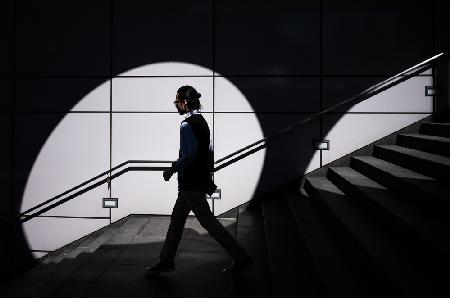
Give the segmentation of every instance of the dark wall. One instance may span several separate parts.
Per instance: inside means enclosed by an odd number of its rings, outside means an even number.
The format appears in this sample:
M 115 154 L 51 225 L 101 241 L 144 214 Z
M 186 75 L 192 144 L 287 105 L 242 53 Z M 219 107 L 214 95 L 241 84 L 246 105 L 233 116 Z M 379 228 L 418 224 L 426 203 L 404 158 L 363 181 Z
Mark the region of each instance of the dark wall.
M 317 1 L 279 0 L 275 1 L 205 0 L 188 1 L 162 0 L 157 1 L 117 0 L 77 0 L 59 1 L 5 0 L 0 2 L 0 88 L 2 96 L 0 102 L 0 120 L 3 138 L 1 147 L 3 159 L 0 171 L 0 183 L 2 190 L 0 216 L 5 218 L 18 212 L 25 184 L 32 165 L 43 143 L 56 125 L 80 99 L 94 88 L 114 76 L 138 66 L 161 61 L 181 61 L 206 67 L 231 80 L 248 99 L 260 121 L 266 136 L 330 106 L 414 64 L 448 48 L 447 4 L 443 1 L 337 1 L 325 0 Z M 268 148 L 264 168 L 258 188 L 258 194 L 295 177 L 305 170 L 313 154 L 312 141 L 326 135 L 328 127 L 324 127 L 322 119 L 317 119 L 298 132 L 276 141 Z M 446 57 L 439 69 L 439 82 L 448 86 L 448 61 Z M 19 233 L 14 236 L 18 242 L 23 242 L 23 236 Z

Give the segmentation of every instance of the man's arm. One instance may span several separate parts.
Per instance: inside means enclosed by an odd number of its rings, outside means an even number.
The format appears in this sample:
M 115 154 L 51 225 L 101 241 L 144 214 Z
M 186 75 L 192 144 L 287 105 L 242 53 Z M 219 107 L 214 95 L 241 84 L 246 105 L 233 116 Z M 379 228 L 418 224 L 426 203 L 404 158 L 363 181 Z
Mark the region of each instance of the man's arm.
M 198 142 L 195 136 L 191 127 L 187 122 L 182 122 L 180 129 L 180 156 L 176 162 L 172 166 L 173 171 L 176 172 L 182 171 L 187 165 L 193 161 L 196 156 L 198 147 Z
M 197 153 L 198 146 L 198 142 L 195 136 L 191 127 L 187 122 L 182 122 L 180 129 L 180 156 L 178 160 L 173 163 L 171 168 L 163 173 L 164 178 L 167 182 L 173 174 L 173 173 L 182 171 L 184 169 L 193 161 Z

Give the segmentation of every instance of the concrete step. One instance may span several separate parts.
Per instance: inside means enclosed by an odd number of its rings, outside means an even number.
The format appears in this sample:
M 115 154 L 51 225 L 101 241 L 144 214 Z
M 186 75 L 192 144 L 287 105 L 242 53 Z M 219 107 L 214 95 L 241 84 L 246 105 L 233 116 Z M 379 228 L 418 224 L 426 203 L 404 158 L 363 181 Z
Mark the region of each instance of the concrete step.
M 429 153 L 396 145 L 376 145 L 373 150 L 373 155 L 378 158 L 383 159 L 409 169 L 440 180 L 447 180 L 450 175 L 450 158 L 443 156 Z
M 421 124 L 419 132 L 422 134 L 437 136 L 445 137 L 449 138 L 450 136 L 450 123 L 424 123 L 422 124 Z
M 292 190 L 287 193 L 288 200 L 295 215 L 298 223 L 311 251 L 312 256 L 323 282 L 327 289 L 329 297 L 383 297 L 395 294 L 401 296 L 397 289 L 393 288 L 389 280 L 379 270 L 375 270 L 371 262 L 367 259 L 365 254 L 354 240 L 354 238 L 345 238 L 346 234 L 341 234 L 340 232 L 332 222 L 328 221 L 326 216 L 317 207 L 312 199 L 303 195 L 299 191 Z
M 70 294 L 71 289 L 65 289 L 65 285 L 73 286 L 77 284 L 84 287 L 93 283 L 110 267 L 113 262 L 127 246 L 129 242 L 150 218 L 149 216 L 134 216 L 133 215 L 125 218 L 113 228 L 107 229 L 100 236 L 90 243 L 86 250 L 73 259 L 67 258 L 56 264 L 48 264 L 57 270 L 50 270 L 45 275 L 37 276 L 35 275 L 40 272 L 34 272 L 35 279 L 28 279 L 26 283 L 26 292 L 25 297 L 30 297 L 30 290 L 37 279 L 42 281 L 42 285 L 38 288 L 34 290 L 38 295 L 38 297 L 59 297 L 62 290 Z M 75 294 L 77 289 L 73 289 Z
M 392 282 L 399 290 L 403 296 L 407 297 L 436 296 L 436 288 L 427 277 L 425 273 L 420 271 L 420 269 L 413 266 L 413 262 L 404 251 L 395 246 L 394 240 L 386 233 L 358 208 L 353 199 L 346 196 L 330 181 L 324 177 L 307 178 L 308 185 L 306 185 L 308 193 L 321 203 L 322 207 L 333 217 L 336 223 L 345 232 L 349 233 L 367 254 L 367 255 L 373 262 L 373 266 L 378 267 Z
M 323 292 L 324 288 L 319 275 L 311 257 L 310 252 L 292 214 L 288 204 L 284 197 L 282 191 L 272 194 L 262 199 L 262 211 L 266 237 L 268 258 L 272 279 L 272 285 L 274 297 L 325 297 Z
M 91 282 L 96 280 L 129 245 L 140 231 L 144 228 L 151 218 L 149 215 L 130 215 L 124 223 L 113 233 L 92 253 L 88 255 L 88 260 L 79 266 L 66 280 L 74 281 Z
M 359 172 L 386 187 L 397 192 L 398 197 L 410 202 L 416 201 L 424 208 L 443 210 L 442 207 L 447 208 L 450 204 L 450 199 L 448 195 L 450 189 L 442 183 L 435 179 L 384 160 L 371 156 L 353 156 L 350 161 L 350 166 Z
M 104 242 L 99 248 L 109 248 L 107 247 L 115 248 L 120 247 L 127 246 L 145 226 L 150 222 L 151 216 L 147 215 L 130 215 L 127 221 L 118 228 L 117 232 L 113 234 L 108 238 Z
M 88 262 L 92 254 L 100 245 L 117 232 L 122 225 L 128 221 L 129 216 L 80 239 L 57 250 L 48 254 L 40 260 L 40 264 L 35 267 L 23 275 L 18 277 L 10 283 L 13 290 L 10 294 L 13 297 L 46 297 L 75 272 L 86 262 Z
M 126 223 L 129 218 L 130 217 L 126 217 L 92 233 L 49 254 L 42 259 L 42 264 L 58 263 L 65 259 L 75 259 L 79 254 L 84 253 L 91 253 L 93 252 L 108 239 L 115 234 L 120 227 L 125 223 Z
M 450 138 L 448 137 L 433 136 L 422 134 L 401 134 L 397 136 L 397 145 L 426 152 L 440 155 L 450 157 Z
M 367 208 L 376 220 L 380 222 L 390 231 L 396 234 L 404 240 L 409 249 L 418 251 L 418 258 L 425 253 L 435 253 L 437 248 L 442 257 L 450 253 L 450 230 L 444 226 L 431 215 L 424 212 L 420 207 L 399 198 L 397 194 L 393 193 L 383 186 L 353 169 L 348 167 L 333 167 L 328 170 L 327 177 L 332 182 L 347 195 L 350 196 L 362 206 Z

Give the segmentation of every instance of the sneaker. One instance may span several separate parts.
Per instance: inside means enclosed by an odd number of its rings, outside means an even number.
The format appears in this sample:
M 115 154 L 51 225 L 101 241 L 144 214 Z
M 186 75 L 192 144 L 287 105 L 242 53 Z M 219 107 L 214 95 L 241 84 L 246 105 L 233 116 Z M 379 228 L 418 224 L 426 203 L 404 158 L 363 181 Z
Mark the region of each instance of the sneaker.
M 233 260 L 230 265 L 223 269 L 222 272 L 226 274 L 231 274 L 239 272 L 249 267 L 250 265 L 253 261 L 249 256 L 247 256 L 242 259 L 243 260 L 237 261 Z
M 175 270 L 175 266 L 173 261 L 160 261 L 159 263 L 152 267 L 147 267 L 146 271 L 146 275 L 153 275 L 163 273 L 170 272 Z

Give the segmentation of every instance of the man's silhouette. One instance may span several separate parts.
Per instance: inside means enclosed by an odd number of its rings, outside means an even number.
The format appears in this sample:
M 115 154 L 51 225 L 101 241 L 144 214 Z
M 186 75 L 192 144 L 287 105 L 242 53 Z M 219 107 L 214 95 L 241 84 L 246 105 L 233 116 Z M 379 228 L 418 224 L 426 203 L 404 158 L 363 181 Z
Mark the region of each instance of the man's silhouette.
M 228 253 L 232 258 L 231 264 L 224 269 L 223 273 L 232 273 L 243 269 L 251 263 L 251 259 L 244 249 L 230 233 L 226 230 L 212 213 L 206 199 L 206 193 L 211 195 L 216 188 L 211 178 L 213 167 L 213 157 L 208 124 L 200 113 L 201 105 L 199 99 L 201 95 L 191 86 L 183 86 L 178 89 L 174 103 L 180 115 L 186 115 L 186 119 L 182 121 L 180 129 L 180 147 L 178 160 L 174 162 L 170 168 L 163 173 L 164 180 L 168 181 L 174 173 L 178 172 L 178 197 L 172 212 L 170 224 L 163 247 L 160 254 L 160 262 L 153 267 L 147 268 L 147 274 L 156 274 L 175 270 L 174 260 L 188 214 L 192 210 L 200 223 L 208 232 Z

